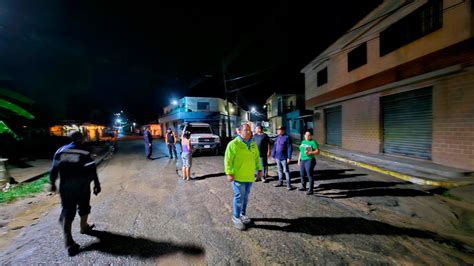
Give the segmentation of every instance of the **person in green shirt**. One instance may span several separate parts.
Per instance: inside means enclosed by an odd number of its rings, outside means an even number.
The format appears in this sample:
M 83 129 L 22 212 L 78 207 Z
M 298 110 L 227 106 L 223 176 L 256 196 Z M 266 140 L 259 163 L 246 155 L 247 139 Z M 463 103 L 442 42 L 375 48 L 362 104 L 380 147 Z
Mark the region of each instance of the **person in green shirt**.
M 315 155 L 319 155 L 319 151 L 320 152 L 318 143 L 312 139 L 312 134 L 308 131 L 304 134 L 305 141 L 304 139 L 299 147 L 298 165 L 300 168 L 300 173 L 301 183 L 302 187 L 297 190 L 302 191 L 306 191 L 306 183 L 305 172 L 309 181 L 309 187 L 306 194 L 311 196 L 313 193 L 313 187 L 314 185 L 313 172 L 316 162 Z
M 238 132 L 239 135 L 228 144 L 226 148 L 224 161 L 225 167 L 225 171 L 228 181 L 232 183 L 234 193 L 233 204 L 233 211 L 232 220 L 236 228 L 243 231 L 247 225 L 251 223 L 251 219 L 246 216 L 246 211 L 249 193 L 252 185 L 255 180 L 255 171 L 258 169 L 257 180 L 260 180 L 262 176 L 262 167 L 260 163 L 260 157 L 257 145 L 252 139 L 252 133 L 249 124 L 240 125 Z

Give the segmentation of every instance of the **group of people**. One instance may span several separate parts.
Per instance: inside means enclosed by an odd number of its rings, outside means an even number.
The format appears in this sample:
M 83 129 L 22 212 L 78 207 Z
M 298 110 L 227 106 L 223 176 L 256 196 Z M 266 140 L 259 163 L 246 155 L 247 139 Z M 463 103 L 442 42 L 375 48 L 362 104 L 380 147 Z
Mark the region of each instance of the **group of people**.
M 190 138 L 191 134 L 188 130 L 182 133 L 181 140 L 181 147 L 182 151 L 181 155 L 182 163 L 182 178 L 185 180 L 190 180 L 190 170 L 192 163 L 192 155 L 193 149 L 190 142 Z M 168 128 L 164 139 L 169 152 L 169 159 L 174 159 L 172 158 L 178 159 L 176 145 L 178 141 L 176 134 L 172 130 L 171 128 Z M 145 146 L 145 151 L 147 160 L 152 160 L 152 144 L 153 138 L 149 126 L 145 126 L 144 136 Z
M 278 169 L 278 181 L 275 187 L 279 187 L 283 186 L 283 175 L 285 175 L 286 181 L 286 186 L 289 191 L 295 189 L 291 184 L 289 166 L 292 156 L 292 147 L 291 138 L 286 134 L 284 126 L 277 129 L 278 135 L 275 140 L 273 148 L 271 149 L 270 140 L 268 135 L 264 133 L 261 126 L 257 126 L 254 135 L 248 124 L 243 124 L 237 130 L 238 136 L 227 145 L 224 161 L 227 180 L 232 183 L 232 187 L 234 192 L 232 220 L 235 227 L 240 230 L 244 230 L 251 220 L 246 214 L 249 196 L 253 182 L 262 180 L 265 184 L 269 180 L 268 171 L 268 157 L 271 156 L 274 160 Z M 300 168 L 300 173 L 301 187 L 297 190 L 306 192 L 307 195 L 313 195 L 314 182 L 313 173 L 316 162 L 315 156 L 320 152 L 318 143 L 313 139 L 310 131 L 305 132 L 304 139 L 299 146 L 298 161 L 298 165 Z M 306 186 L 307 182 L 306 180 L 310 181 L 308 187 Z
M 277 187 L 283 186 L 283 175 L 285 175 L 287 189 L 292 191 L 291 181 L 288 167 L 292 154 L 292 146 L 290 137 L 286 135 L 283 127 L 278 127 L 278 134 L 272 150 L 268 135 L 264 133 L 261 126 L 257 126 L 255 134 L 253 134 L 249 125 L 244 123 L 237 130 L 238 136 L 228 144 L 225 153 L 224 163 L 227 180 L 231 182 L 234 194 L 233 201 L 232 222 L 237 229 L 244 230 L 251 220 L 246 214 L 249 195 L 253 182 L 262 180 L 268 183 L 268 157 L 272 156 L 278 166 L 278 178 Z M 62 209 L 60 219 L 63 231 L 65 247 L 70 255 L 76 254 L 79 250 L 79 246 L 72 237 L 71 228 L 76 212 L 80 215 L 80 234 L 88 234 L 95 226 L 88 223 L 88 216 L 90 212 L 90 183 L 94 182 L 93 193 L 97 196 L 101 191 L 101 186 L 97 174 L 95 162 L 83 141 L 83 135 L 79 132 L 75 132 L 71 135 L 73 142 L 62 147 L 55 153 L 49 179 L 51 192 L 57 191 L 56 180 L 60 176 L 59 192 L 61 199 Z M 300 190 L 307 191 L 307 194 L 312 194 L 314 185 L 313 170 L 316 164 L 315 155 L 319 154 L 318 144 L 313 140 L 310 132 L 305 132 L 305 140 L 301 142 L 298 161 L 300 167 L 301 185 Z M 190 180 L 190 171 L 193 151 L 190 142 L 190 132 L 183 132 L 181 140 L 183 167 L 183 179 Z M 176 135 L 169 128 L 165 138 L 170 154 L 170 158 L 177 158 L 176 146 L 177 140 Z M 148 127 L 144 133 L 146 153 L 146 158 L 152 161 L 152 137 Z M 306 179 L 309 179 L 309 188 L 306 187 Z

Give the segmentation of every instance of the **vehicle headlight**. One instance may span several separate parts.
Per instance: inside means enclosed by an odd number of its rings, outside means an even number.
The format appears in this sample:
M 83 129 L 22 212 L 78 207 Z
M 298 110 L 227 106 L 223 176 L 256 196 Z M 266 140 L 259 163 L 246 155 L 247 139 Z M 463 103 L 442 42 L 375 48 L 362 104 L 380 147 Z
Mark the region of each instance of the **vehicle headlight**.
M 215 140 L 216 143 L 220 143 L 220 138 L 218 137 L 216 137 Z
M 192 138 L 190 139 L 192 143 L 197 143 L 198 142 L 198 138 Z

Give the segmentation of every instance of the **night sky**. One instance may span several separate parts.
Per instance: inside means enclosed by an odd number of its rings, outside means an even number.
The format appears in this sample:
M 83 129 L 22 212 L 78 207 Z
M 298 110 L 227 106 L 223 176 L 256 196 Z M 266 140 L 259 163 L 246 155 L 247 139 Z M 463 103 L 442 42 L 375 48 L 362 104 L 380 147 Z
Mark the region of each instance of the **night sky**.
M 132 118 L 140 122 L 149 122 L 156 119 L 171 99 L 191 95 L 223 97 L 222 64 L 226 65 L 226 75 L 231 78 L 257 72 L 257 74 L 228 85 L 235 88 L 257 83 L 240 94 L 239 101 L 243 106 L 256 105 L 260 107 L 273 92 L 287 92 L 304 93 L 303 75 L 299 73 L 301 69 L 341 35 L 379 4 L 381 0 L 351 1 L 306 1 L 311 4 L 300 1 L 178 1 L 101 1 L 45 0 L 37 1 L 5 0 L 0 2 L 0 87 L 15 90 L 34 100 L 34 106 L 24 106 L 37 116 L 39 123 L 52 123 L 62 120 L 83 120 L 107 123 L 112 117 L 112 113 L 123 110 Z

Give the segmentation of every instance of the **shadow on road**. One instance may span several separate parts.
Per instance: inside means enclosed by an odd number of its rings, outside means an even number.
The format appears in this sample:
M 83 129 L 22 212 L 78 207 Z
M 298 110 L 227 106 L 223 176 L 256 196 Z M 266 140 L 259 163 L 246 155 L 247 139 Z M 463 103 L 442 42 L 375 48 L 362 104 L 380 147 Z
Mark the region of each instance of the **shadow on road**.
M 411 228 L 404 228 L 391 225 L 386 223 L 355 217 L 302 217 L 296 219 L 274 218 L 253 218 L 253 224 L 249 227 L 259 229 L 272 230 L 295 233 L 304 233 L 310 235 L 318 236 L 350 234 L 377 235 L 405 236 L 426 239 L 431 239 L 440 243 L 456 247 L 456 249 L 464 251 L 469 250 L 463 243 L 457 240 L 445 238 L 435 233 L 428 231 Z
M 366 176 L 366 174 L 355 173 L 351 174 L 347 174 L 344 172 L 349 171 L 355 171 L 352 169 L 343 169 L 339 170 L 323 170 L 315 171 L 314 178 L 315 181 L 329 180 L 333 180 L 351 178 L 361 176 Z M 300 179 L 300 172 L 298 171 L 291 171 L 290 174 L 290 178 L 294 181 L 299 181 Z
M 370 188 L 391 187 L 395 186 L 400 185 L 408 184 L 408 182 L 391 182 L 371 181 L 360 181 L 356 182 L 347 182 L 327 183 L 321 184 L 316 188 L 321 191 L 324 190 L 333 190 L 331 189 L 344 190 L 365 189 Z
M 199 256 L 204 254 L 204 250 L 200 247 L 192 245 L 178 245 L 168 242 L 158 242 L 153 240 L 142 238 L 137 238 L 125 235 L 104 231 L 93 230 L 87 234 L 98 238 L 98 241 L 85 246 L 80 249 L 79 253 L 91 251 L 97 251 L 118 256 L 133 256 L 143 258 L 154 258 L 175 253 L 182 253 L 186 255 Z
M 158 160 L 164 158 L 169 158 L 169 156 L 163 155 L 161 156 L 152 157 L 151 160 Z
M 408 197 L 423 196 L 432 196 L 433 194 L 429 192 L 413 189 L 393 188 L 375 188 L 373 189 L 366 189 L 362 190 L 346 191 L 334 193 L 324 193 L 325 196 L 329 196 L 332 198 L 342 198 L 363 197 L 386 196 Z
M 374 235 L 403 235 L 413 237 L 430 239 L 440 237 L 432 232 L 409 228 L 403 228 L 377 221 L 368 220 L 363 218 L 351 217 L 302 217 L 295 219 L 273 218 L 254 218 L 252 228 L 281 231 L 285 232 L 302 233 L 319 236 L 326 235 L 355 234 Z M 276 225 L 282 223 L 285 225 Z
M 225 173 L 217 173 L 213 174 L 209 174 L 201 176 L 193 177 L 192 180 L 201 180 L 214 177 L 224 177 L 225 175 Z

